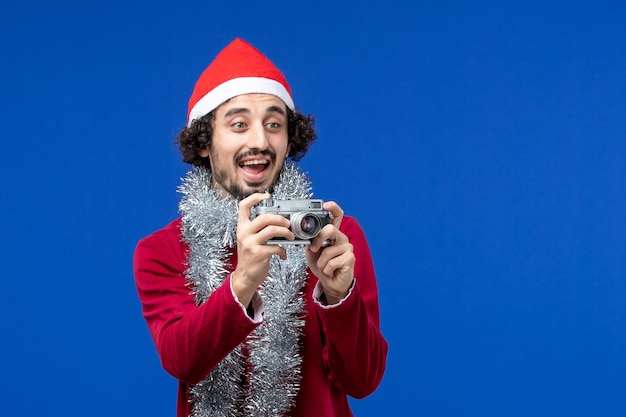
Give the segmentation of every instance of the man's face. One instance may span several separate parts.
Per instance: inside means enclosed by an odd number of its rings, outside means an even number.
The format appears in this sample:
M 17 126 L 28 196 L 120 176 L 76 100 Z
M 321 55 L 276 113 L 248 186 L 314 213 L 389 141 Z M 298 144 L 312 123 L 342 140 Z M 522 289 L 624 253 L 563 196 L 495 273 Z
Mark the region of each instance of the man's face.
M 199 152 L 200 156 L 209 157 L 213 178 L 213 186 L 237 198 L 242 198 L 256 192 L 263 192 L 271 188 L 277 179 L 289 151 L 286 106 L 278 97 L 267 94 L 245 94 L 233 98 L 219 106 L 216 111 L 211 146 Z

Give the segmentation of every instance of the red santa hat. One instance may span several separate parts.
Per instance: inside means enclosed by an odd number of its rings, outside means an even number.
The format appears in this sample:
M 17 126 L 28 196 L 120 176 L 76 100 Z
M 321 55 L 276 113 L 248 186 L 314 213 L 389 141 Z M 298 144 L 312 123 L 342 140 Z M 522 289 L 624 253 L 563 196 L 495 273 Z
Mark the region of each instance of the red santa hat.
M 223 49 L 201 75 L 195 86 L 189 102 L 188 115 L 188 127 L 195 120 L 207 114 L 229 99 L 242 94 L 253 93 L 263 93 L 275 95 L 283 101 L 291 110 L 295 110 L 290 87 L 282 73 L 277 69 L 271 61 L 249 43 L 237 38 Z

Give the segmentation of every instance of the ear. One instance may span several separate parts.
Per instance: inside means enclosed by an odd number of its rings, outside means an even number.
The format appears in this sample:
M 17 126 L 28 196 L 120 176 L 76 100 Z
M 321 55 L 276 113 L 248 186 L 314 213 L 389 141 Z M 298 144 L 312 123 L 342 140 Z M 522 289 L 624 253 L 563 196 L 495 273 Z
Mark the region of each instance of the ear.
M 209 156 L 210 154 L 210 150 L 209 152 L 208 146 L 198 151 L 198 155 L 203 158 L 205 158 Z

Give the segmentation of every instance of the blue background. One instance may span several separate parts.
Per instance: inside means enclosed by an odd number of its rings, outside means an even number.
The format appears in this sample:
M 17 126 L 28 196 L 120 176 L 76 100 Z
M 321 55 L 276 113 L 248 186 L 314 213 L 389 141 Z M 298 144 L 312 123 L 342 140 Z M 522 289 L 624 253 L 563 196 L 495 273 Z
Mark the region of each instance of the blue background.
M 0 332 L 4 352 L 0 384 L 3 416 L 174 416 L 177 382 L 163 371 L 141 314 L 132 276 L 132 255 L 137 240 L 177 217 L 177 184 L 186 171 L 173 140 L 185 122 L 187 101 L 197 77 L 220 49 L 237 36 L 250 41 L 273 60 L 289 79 L 298 108 L 317 117 L 318 139 L 302 164 L 313 179 L 316 197 L 337 200 L 348 214 L 358 217 L 368 236 L 378 273 L 383 331 L 390 344 L 388 368 L 380 388 L 369 398 L 352 402 L 356 416 L 403 415 L 430 416 L 626 416 L 626 5 L 618 1 L 439 2 L 245 2 L 43 2 L 7 0 L 0 7 L 1 200 L 3 209 Z

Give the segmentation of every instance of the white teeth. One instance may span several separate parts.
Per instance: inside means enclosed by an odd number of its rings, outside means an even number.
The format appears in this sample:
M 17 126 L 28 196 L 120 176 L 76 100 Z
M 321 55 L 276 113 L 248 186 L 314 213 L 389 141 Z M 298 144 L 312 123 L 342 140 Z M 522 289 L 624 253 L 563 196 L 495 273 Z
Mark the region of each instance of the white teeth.
M 250 161 L 245 161 L 241 163 L 242 166 L 255 165 L 264 165 L 268 163 L 268 161 L 264 160 L 248 160 Z

